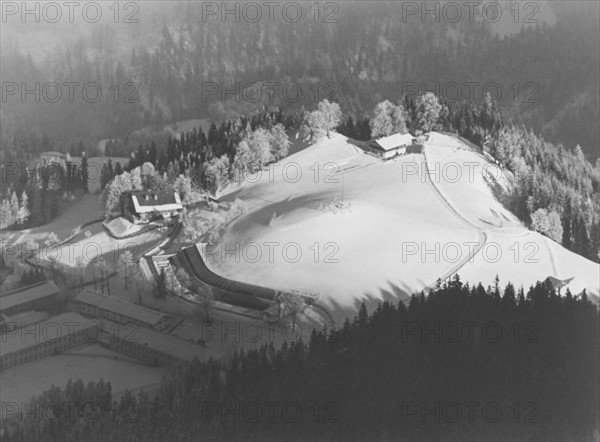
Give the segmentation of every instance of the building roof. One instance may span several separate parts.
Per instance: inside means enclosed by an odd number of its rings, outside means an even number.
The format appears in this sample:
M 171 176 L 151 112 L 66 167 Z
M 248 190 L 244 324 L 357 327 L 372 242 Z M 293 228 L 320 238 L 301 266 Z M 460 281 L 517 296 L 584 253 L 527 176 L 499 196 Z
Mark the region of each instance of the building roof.
M 157 192 L 139 191 L 131 193 L 131 198 L 134 206 L 134 210 L 138 213 L 147 213 L 155 211 L 165 211 L 182 210 L 183 208 L 179 194 L 176 192 Z
M 393 135 L 376 140 L 376 144 L 380 147 L 385 151 L 397 148 L 401 146 L 411 144 L 414 137 L 409 133 L 402 134 L 398 133 Z
M 191 361 L 197 357 L 200 361 L 207 360 L 211 357 L 215 357 L 214 351 L 193 342 L 179 338 L 179 337 L 143 327 L 136 328 L 133 332 L 129 330 L 126 332 L 115 335 L 115 331 L 122 330 L 119 325 L 109 320 L 101 319 L 98 324 L 103 324 L 103 330 L 119 339 L 147 347 L 160 352 L 177 358 L 183 361 Z
M 16 328 L 21 327 L 43 321 L 49 317 L 49 313 L 41 311 L 35 311 L 31 310 L 20 313 L 9 316 L 11 317 L 6 317 L 5 321 L 8 323 L 12 323 Z
M 160 312 L 119 299 L 119 298 L 104 295 L 91 291 L 87 290 L 81 292 L 75 299 L 75 301 L 92 305 L 105 310 L 121 315 L 125 316 L 133 320 L 145 323 L 152 327 L 158 324 L 166 315 Z
M 40 299 L 58 294 L 60 289 L 51 281 L 46 281 L 12 291 L 5 294 L 0 297 L 0 311 L 4 311 L 23 304 Z
M 53 342 L 62 337 L 70 336 L 91 326 L 98 323 L 98 321 L 93 321 L 85 318 L 77 313 L 67 312 L 47 319 L 32 326 L 17 329 L 15 332 L 2 334 L 2 342 L 0 346 L 0 356 L 2 356 L 46 342 Z M 88 332 L 91 341 L 95 336 L 92 332 Z

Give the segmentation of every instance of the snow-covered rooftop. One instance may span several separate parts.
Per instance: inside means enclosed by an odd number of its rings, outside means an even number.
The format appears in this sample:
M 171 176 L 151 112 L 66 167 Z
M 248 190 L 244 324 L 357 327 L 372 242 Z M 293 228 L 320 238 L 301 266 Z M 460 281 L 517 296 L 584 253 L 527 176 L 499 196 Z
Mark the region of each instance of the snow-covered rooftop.
M 139 214 L 144 213 L 167 211 L 174 211 L 183 209 L 179 195 L 177 192 L 169 193 L 134 192 L 131 196 L 135 211 Z
M 383 148 L 386 151 L 405 145 L 411 144 L 414 137 L 409 133 L 402 134 L 398 133 L 393 135 L 392 135 L 376 140 L 377 144 Z

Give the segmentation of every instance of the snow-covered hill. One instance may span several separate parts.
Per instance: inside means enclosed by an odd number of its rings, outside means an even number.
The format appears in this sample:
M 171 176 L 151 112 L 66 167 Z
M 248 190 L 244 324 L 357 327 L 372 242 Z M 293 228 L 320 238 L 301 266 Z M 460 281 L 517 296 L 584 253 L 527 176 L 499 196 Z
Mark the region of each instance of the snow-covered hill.
M 458 273 L 464 282 L 492 284 L 497 273 L 502 283 L 510 281 L 518 287 L 531 285 L 550 276 L 563 280 L 573 278 L 568 286 L 576 294 L 585 288 L 590 295 L 599 295 L 600 266 L 565 249 L 551 240 L 529 230 L 494 198 L 491 186 L 506 186 L 507 182 L 500 169 L 455 137 L 431 132 L 424 143 L 424 153 L 407 154 L 386 162 L 365 153 L 339 134 L 335 134 L 285 159 L 259 174 L 245 177 L 241 185 L 222 199 L 242 199 L 246 204 L 247 212 L 226 227 L 220 248 L 209 258 L 209 264 L 215 272 L 232 279 L 282 289 L 319 293 L 321 303 L 338 317 L 353 314 L 359 302 L 375 303 L 383 299 L 402 300 L 412 293 L 433 286 L 438 278 L 444 279 Z

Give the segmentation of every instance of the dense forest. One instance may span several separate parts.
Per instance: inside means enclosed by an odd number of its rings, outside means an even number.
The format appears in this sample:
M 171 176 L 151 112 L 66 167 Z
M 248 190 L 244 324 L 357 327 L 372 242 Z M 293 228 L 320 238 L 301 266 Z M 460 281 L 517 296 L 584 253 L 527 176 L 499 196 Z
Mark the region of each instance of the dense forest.
M 27 226 L 44 224 L 56 217 L 67 203 L 84 193 L 88 192 L 88 176 L 89 170 L 87 157 L 84 152 L 80 162 L 71 161 L 69 156 L 64 159 L 55 158 L 39 161 L 26 160 L 27 153 L 12 161 L 3 161 L 0 167 L 0 175 L 2 183 L 0 206 L 0 228 L 23 228 Z M 18 149 L 12 152 L 18 154 Z
M 273 20 L 250 21 L 203 16 L 203 9 L 188 2 L 174 2 L 168 12 L 154 11 L 152 6 L 142 5 L 139 25 L 128 28 L 126 39 L 105 23 L 86 27 L 87 33 L 56 44 L 51 57 L 34 56 L 20 49 L 18 42 L 4 42 L 1 72 L 4 79 L 26 84 L 75 81 L 79 84 L 74 102 L 27 99 L 24 105 L 19 94 L 8 96 L 2 112 L 3 132 L 12 133 L 35 127 L 41 137 L 44 132 L 68 151 L 82 139 L 90 146 L 100 138 L 120 137 L 147 125 L 209 116 L 214 120 L 231 118 L 267 104 L 284 108 L 314 105 L 325 97 L 339 101 L 345 114 L 363 118 L 383 99 L 397 101 L 407 94 L 413 98 L 429 90 L 446 99 L 478 103 L 488 90 L 515 124 L 524 124 L 554 143 L 562 143 L 569 151 L 579 144 L 592 162 L 599 156 L 598 97 L 598 4 L 593 2 L 539 2 L 539 13 L 531 20 L 516 20 L 506 10 L 501 23 L 521 25 L 520 30 L 501 33 L 478 13 L 474 20 L 448 21 L 421 20 L 419 16 L 404 20 L 402 2 L 342 3 L 332 10 L 306 10 L 295 24 L 276 13 Z M 81 88 L 89 82 L 102 86 L 103 92 L 98 102 L 82 99 Z M 298 84 L 303 94 L 296 99 L 283 92 L 285 84 Z M 239 90 L 256 81 L 263 92 L 249 97 Z M 140 30 L 154 26 L 162 21 L 162 31 L 152 27 L 152 39 Z M 265 86 L 271 81 L 279 84 L 270 97 Z M 546 7 L 555 20 L 543 20 Z
M 538 283 L 526 292 L 509 284 L 504 287 L 467 286 L 457 277 L 426 294 L 413 295 L 408 305 L 383 303 L 369 316 L 363 304 L 357 316 L 339 328 L 313 334 L 309 342 L 286 342 L 280 350 L 267 345 L 258 350 L 237 353 L 231 360 L 196 363 L 173 371 L 163 382 L 157 396 L 125 394 L 119 401 L 113 401 L 110 384 L 71 382 L 64 388 L 55 387 L 35 399 L 39 412 L 15 417 L 1 440 L 11 441 L 56 440 L 250 440 L 360 440 L 373 439 L 414 440 L 597 440 L 599 428 L 599 311 L 585 296 L 573 297 L 569 291 L 560 296 L 549 283 Z

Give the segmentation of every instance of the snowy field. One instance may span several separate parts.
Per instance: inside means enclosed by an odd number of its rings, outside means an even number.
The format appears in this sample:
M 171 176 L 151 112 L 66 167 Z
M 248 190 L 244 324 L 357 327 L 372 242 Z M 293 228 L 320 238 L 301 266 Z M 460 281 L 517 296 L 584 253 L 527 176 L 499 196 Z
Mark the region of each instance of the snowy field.
M 526 229 L 519 220 L 496 200 L 488 184 L 497 182 L 502 188 L 508 184 L 502 169 L 489 163 L 480 155 L 464 150 L 464 145 L 455 139 L 446 135 L 434 133 L 425 144 L 428 162 L 438 166 L 440 179 L 435 184 L 454 207 L 462 214 L 468 215 L 469 221 L 486 232 L 487 242 L 480 254 L 476 255 L 475 259 L 461 270 L 460 274 L 466 281 L 491 283 L 497 274 L 505 281 L 509 278 L 512 283 L 518 286 L 522 285 L 526 288 L 537 280 L 543 280 L 550 276 L 563 280 L 574 278 L 568 286 L 575 295 L 585 289 L 590 294 L 598 296 L 600 280 L 600 266 L 587 259 L 568 250 L 552 240 L 538 233 Z M 455 165 L 461 165 L 461 173 L 454 174 Z
M 492 284 L 495 276 L 499 274 L 503 283 L 510 281 L 517 286 L 528 286 L 547 277 L 574 278 L 570 286 L 575 294 L 584 289 L 597 296 L 599 291 L 599 266 L 566 250 L 549 239 L 526 229 L 519 220 L 496 200 L 490 188 L 490 182 L 506 187 L 506 179 L 481 156 L 453 137 L 432 133 L 425 145 L 425 154 L 408 154 L 386 162 L 364 153 L 337 133 L 255 175 L 244 177 L 223 200 L 242 199 L 248 211 L 229 225 L 222 236 L 220 246 L 209 258 L 209 264 L 216 272 L 232 279 L 282 289 L 292 289 L 320 294 L 320 302 L 339 319 L 354 313 L 362 300 L 372 305 L 384 299 L 399 300 L 457 272 L 465 282 Z
M 111 383 L 113 397 L 117 397 L 126 390 L 138 390 L 144 387 L 151 389 L 155 387 L 168 372 L 167 368 L 150 366 L 116 352 L 103 348 L 95 343 L 82 347 L 73 349 L 64 353 L 36 360 L 11 369 L 3 370 L 0 374 L 0 385 L 3 403 L 14 402 L 20 404 L 28 401 L 34 396 L 49 389 L 53 385 L 64 389 L 69 380 L 83 379 L 84 385 L 91 381 L 96 382 L 101 379 Z

